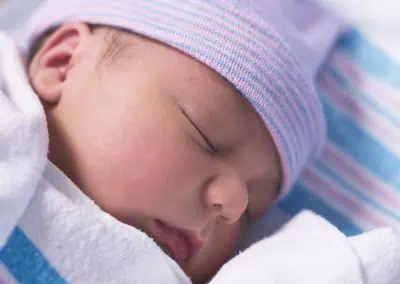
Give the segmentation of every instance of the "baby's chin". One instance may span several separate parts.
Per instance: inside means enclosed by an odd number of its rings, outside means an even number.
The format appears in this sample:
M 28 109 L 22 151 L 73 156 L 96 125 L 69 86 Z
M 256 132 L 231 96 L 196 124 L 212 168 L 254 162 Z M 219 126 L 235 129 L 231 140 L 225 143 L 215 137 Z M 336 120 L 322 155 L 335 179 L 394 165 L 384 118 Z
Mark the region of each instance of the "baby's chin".
M 237 241 L 233 241 L 230 243 L 212 243 L 205 247 L 200 250 L 196 256 L 195 256 L 189 261 L 185 263 L 183 262 L 177 262 L 183 270 L 190 278 L 194 284 L 201 284 L 208 283 L 215 276 L 222 266 L 230 260 L 234 255 L 236 251 L 237 245 Z
M 225 263 L 226 263 L 235 255 L 242 232 L 245 228 L 246 223 L 244 219 L 241 220 L 233 224 L 216 226 L 211 236 L 204 245 L 188 258 L 183 260 L 176 257 L 169 247 L 158 242 L 161 239 L 154 238 L 164 252 L 177 262 L 177 263 L 186 274 L 191 279 L 194 284 L 208 283 L 216 274 Z
M 211 280 L 217 273 L 222 266 L 224 264 L 220 264 L 222 265 L 216 269 L 210 270 L 211 269 L 205 270 L 203 273 L 201 270 L 197 270 L 192 272 L 186 272 L 186 273 L 189 277 L 191 280 L 193 284 L 206 284 L 210 282 Z
M 162 244 L 157 243 L 164 253 L 174 260 L 191 280 L 195 284 L 203 284 L 208 283 L 215 275 L 224 264 L 232 257 L 233 253 L 231 252 L 234 248 L 230 251 L 215 251 L 212 253 L 209 252 L 209 247 L 215 247 L 216 244 L 208 244 L 211 246 L 206 246 L 198 251 L 198 253 L 187 260 L 180 260 L 176 259 L 170 249 L 166 246 Z
M 209 282 L 216 274 L 219 270 L 229 259 L 229 258 L 225 260 L 221 260 L 209 258 L 208 261 L 205 259 L 201 261 L 196 262 L 196 259 L 193 259 L 193 261 L 188 263 L 180 264 L 178 263 L 183 270 L 192 281 L 195 284 L 205 284 Z

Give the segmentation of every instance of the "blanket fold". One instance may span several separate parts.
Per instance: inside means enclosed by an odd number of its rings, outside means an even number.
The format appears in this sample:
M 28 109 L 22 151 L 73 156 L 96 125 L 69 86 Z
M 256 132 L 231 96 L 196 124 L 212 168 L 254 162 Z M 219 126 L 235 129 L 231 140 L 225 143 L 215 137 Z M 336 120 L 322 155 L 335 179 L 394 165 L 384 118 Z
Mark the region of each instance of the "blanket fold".
M 27 207 L 45 168 L 48 145 L 48 138 L 46 120 L 43 108 L 38 98 L 31 89 L 19 55 L 12 41 L 4 34 L 0 33 L 0 225 L 0 249 L 4 244 Z
M 258 242 L 226 264 L 210 284 L 234 284 L 245 283 L 260 284 L 264 283 L 279 284 L 296 283 L 319 284 L 393 284 L 398 283 L 400 276 L 400 233 L 393 229 L 380 229 L 352 238 L 347 238 L 333 226 L 320 217 L 309 211 L 304 211 L 291 220 L 279 231 L 270 237 Z

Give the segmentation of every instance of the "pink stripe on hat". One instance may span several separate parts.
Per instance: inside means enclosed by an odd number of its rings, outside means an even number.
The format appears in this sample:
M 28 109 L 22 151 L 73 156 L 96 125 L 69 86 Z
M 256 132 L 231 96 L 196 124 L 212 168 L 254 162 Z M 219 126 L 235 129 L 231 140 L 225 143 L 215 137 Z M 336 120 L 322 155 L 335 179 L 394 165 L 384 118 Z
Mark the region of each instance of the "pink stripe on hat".
M 182 51 L 209 66 L 233 84 L 237 89 L 253 106 L 263 120 L 273 139 L 280 155 L 283 174 L 281 198 L 286 195 L 305 164 L 319 152 L 325 139 L 325 124 L 321 104 L 309 77 L 287 44 L 266 19 L 262 17 L 245 3 L 258 1 L 230 0 L 213 1 L 187 0 L 69 0 L 47 0 L 36 12 L 28 25 L 26 51 L 49 29 L 68 21 L 82 21 L 94 24 L 99 24 L 127 29 L 165 43 Z

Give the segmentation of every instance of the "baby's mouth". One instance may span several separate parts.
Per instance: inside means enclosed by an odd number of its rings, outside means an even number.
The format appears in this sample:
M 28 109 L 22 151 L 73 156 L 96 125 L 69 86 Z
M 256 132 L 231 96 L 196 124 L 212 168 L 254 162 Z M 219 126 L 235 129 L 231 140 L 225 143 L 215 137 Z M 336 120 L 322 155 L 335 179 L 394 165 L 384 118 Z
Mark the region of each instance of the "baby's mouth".
M 166 247 L 167 251 L 169 252 L 171 257 L 178 262 L 186 262 L 190 260 L 198 251 L 204 244 L 204 241 L 199 238 L 198 235 L 193 232 L 181 229 L 175 228 L 171 226 L 160 220 L 156 219 L 154 222 L 153 232 L 155 240 L 162 247 Z

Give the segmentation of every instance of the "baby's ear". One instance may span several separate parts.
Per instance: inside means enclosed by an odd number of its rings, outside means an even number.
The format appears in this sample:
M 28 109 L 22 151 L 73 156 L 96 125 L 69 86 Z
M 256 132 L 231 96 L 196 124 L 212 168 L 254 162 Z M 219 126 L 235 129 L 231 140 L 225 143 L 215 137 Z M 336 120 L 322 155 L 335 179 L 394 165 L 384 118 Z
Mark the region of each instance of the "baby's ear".
M 29 67 L 29 75 L 32 85 L 36 92 L 43 101 L 49 104 L 57 104 L 62 96 L 62 90 L 63 84 L 67 77 L 69 71 L 77 61 L 80 49 L 91 35 L 91 31 L 90 27 L 83 23 L 70 23 L 62 26 L 49 36 L 42 47 L 34 57 Z

